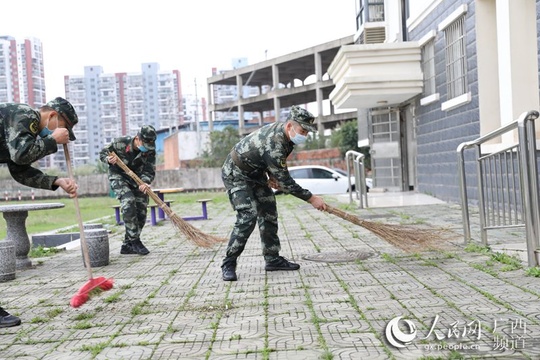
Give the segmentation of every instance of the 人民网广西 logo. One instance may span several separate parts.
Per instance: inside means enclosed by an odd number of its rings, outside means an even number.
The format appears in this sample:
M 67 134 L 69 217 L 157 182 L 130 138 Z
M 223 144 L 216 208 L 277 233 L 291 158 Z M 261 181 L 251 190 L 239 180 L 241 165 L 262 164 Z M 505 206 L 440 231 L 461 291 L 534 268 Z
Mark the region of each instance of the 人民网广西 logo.
M 402 331 L 399 326 L 399 323 L 403 316 L 399 316 L 390 320 L 386 327 L 386 338 L 390 344 L 397 348 L 404 348 L 409 344 L 415 339 L 417 334 L 416 325 L 412 321 L 407 319 L 403 319 L 403 323 L 404 323 L 408 326 L 407 332 Z

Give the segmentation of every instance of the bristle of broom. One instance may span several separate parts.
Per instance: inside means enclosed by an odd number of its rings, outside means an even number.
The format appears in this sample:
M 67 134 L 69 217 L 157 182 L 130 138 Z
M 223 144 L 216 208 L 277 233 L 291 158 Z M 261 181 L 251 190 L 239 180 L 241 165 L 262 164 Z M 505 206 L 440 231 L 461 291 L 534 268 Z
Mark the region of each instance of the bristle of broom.
M 221 243 L 227 241 L 227 239 L 204 233 L 199 229 L 193 226 L 179 217 L 174 213 L 170 215 L 170 219 L 174 226 L 179 230 L 192 242 L 196 245 L 207 248 L 211 247 L 217 243 Z
M 342 210 L 327 205 L 327 212 L 360 226 L 372 232 L 384 240 L 397 247 L 405 251 L 410 252 L 427 248 L 431 248 L 434 243 L 441 240 L 444 230 L 442 229 L 424 229 L 401 225 L 397 225 L 378 223 L 364 220 L 357 217 Z

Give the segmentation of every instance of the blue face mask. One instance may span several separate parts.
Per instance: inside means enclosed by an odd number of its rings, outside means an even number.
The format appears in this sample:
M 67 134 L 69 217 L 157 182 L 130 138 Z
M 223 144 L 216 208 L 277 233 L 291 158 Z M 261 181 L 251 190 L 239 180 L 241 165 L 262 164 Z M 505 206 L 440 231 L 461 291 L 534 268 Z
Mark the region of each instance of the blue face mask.
M 293 126 L 293 130 L 295 134 L 296 135 L 292 137 L 291 140 L 296 145 L 305 143 L 307 139 L 307 137 L 306 135 L 298 134 L 295 130 Z
M 44 128 L 40 131 L 39 136 L 42 138 L 44 138 L 52 134 L 53 132 L 47 127 Z
M 148 149 L 143 145 L 139 145 L 141 146 L 138 146 L 139 151 L 143 152 L 144 153 L 148 151 Z

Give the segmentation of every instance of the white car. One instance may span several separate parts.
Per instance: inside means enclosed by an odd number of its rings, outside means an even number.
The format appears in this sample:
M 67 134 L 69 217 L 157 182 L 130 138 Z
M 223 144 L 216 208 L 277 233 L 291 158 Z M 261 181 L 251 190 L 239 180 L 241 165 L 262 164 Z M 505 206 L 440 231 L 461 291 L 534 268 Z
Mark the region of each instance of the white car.
M 309 190 L 315 194 L 343 194 L 347 193 L 349 184 L 346 172 L 340 171 L 323 166 L 315 165 L 307 165 L 303 166 L 292 166 L 288 168 L 291 177 L 302 187 Z M 354 176 L 351 176 L 351 185 L 354 191 L 355 187 L 355 180 Z

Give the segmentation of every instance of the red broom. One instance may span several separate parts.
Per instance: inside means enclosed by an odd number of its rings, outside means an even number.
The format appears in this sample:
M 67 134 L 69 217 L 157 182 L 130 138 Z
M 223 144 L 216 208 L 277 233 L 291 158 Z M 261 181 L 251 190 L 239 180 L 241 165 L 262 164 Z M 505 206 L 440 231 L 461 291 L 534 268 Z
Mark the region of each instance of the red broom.
M 88 248 L 85 237 L 84 228 L 77 195 L 73 197 L 79 226 L 81 247 L 89 279 L 78 291 L 71 299 L 70 305 L 75 308 L 82 306 L 89 298 L 93 293 L 109 290 L 113 287 L 113 279 L 102 277 L 93 278 L 89 255 L 88 252 Z M 71 180 L 74 180 L 69 151 L 67 144 L 63 144 L 64 152 L 69 176 Z

